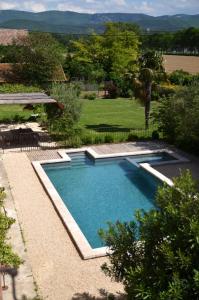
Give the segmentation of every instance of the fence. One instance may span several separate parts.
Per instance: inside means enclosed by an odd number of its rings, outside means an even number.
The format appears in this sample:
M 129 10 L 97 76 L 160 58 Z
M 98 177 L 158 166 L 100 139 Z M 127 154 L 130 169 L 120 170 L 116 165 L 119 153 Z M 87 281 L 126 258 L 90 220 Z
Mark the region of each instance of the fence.
M 122 128 L 115 126 L 104 127 L 102 126 L 88 126 L 85 128 L 78 134 L 68 139 L 64 139 L 62 134 L 59 138 L 56 135 L 56 140 L 46 132 L 35 132 L 31 131 L 25 132 L 17 130 L 13 130 L 5 132 L 0 132 L 0 146 L 3 151 L 7 149 L 18 149 L 18 151 L 29 151 L 47 149 L 55 149 L 65 147 L 78 147 L 82 145 L 96 144 L 124 142 L 129 141 L 135 141 L 139 139 L 147 139 L 151 138 L 153 132 L 157 127 L 153 126 L 146 130 L 144 129 Z

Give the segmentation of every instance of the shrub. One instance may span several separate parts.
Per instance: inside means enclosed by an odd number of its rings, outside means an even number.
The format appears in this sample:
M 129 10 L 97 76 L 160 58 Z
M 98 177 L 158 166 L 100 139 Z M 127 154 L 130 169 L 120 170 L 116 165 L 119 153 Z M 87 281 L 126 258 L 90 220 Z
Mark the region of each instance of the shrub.
M 97 97 L 96 93 L 87 93 L 89 94 L 85 94 L 84 98 L 90 100 L 95 100 Z
M 168 84 L 159 84 L 161 85 L 157 86 L 156 91 L 156 98 L 158 93 L 159 94 L 159 98 L 166 97 L 170 96 L 170 95 L 174 94 L 178 91 L 178 87 L 174 85 Z
M 0 93 L 26 93 L 41 92 L 41 88 L 40 88 L 36 86 L 27 85 L 19 84 L 9 84 L 8 83 L 0 85 Z
M 157 130 L 154 130 L 152 133 L 152 139 L 155 140 L 159 140 L 159 134 Z
M 154 113 L 154 119 L 159 125 L 158 131 L 163 133 L 163 137 L 171 143 L 175 144 L 186 150 L 193 152 L 197 154 L 199 151 L 199 120 L 198 116 L 199 108 L 199 84 L 194 84 L 194 85 L 182 88 L 174 95 L 164 99 L 161 102 L 156 113 Z
M 105 143 L 113 143 L 114 141 L 114 137 L 112 135 L 108 134 L 109 135 L 105 135 L 104 140 Z
M 107 92 L 108 90 L 108 96 L 107 98 L 115 99 L 116 98 L 120 95 L 120 91 L 116 85 L 113 81 L 109 81 L 108 83 L 107 81 L 104 88 Z
M 106 263 L 101 267 L 105 274 L 123 283 L 129 300 L 135 299 L 139 300 L 148 299 L 160 300 L 189 299 L 195 300 L 199 299 L 199 291 L 198 287 L 199 277 L 199 261 L 197 258 L 199 254 L 198 236 L 199 228 L 199 196 L 197 184 L 193 180 L 189 172 L 186 172 L 173 181 L 175 186 L 171 187 L 165 184 L 158 189 L 155 204 L 157 208 L 148 212 L 140 211 L 136 212 L 136 222 L 122 223 L 118 221 L 116 224 L 109 224 L 109 230 L 104 232 L 100 229 L 100 234 L 106 245 L 110 247 L 109 258 L 109 263 Z M 139 243 L 137 239 L 139 235 Z
M 70 137 L 66 142 L 66 144 L 68 147 L 77 148 L 81 147 L 82 143 L 81 139 L 77 136 L 78 137 L 73 136 L 75 137 Z
M 87 136 L 83 136 L 82 139 L 81 138 L 83 144 L 85 145 L 89 145 L 93 143 L 93 141 L 92 136 L 88 135 Z
M 103 136 L 102 136 L 98 135 L 100 136 L 96 136 L 94 140 L 94 143 L 97 144 L 101 144 L 105 141 L 104 140 Z
M 81 111 L 81 103 L 79 102 L 78 93 L 76 89 L 73 85 L 59 84 L 53 84 L 51 92 L 51 96 L 58 101 L 59 105 L 50 105 L 46 106 L 46 111 L 48 120 L 51 126 L 51 129 L 62 134 L 66 139 L 69 137 L 75 136 L 76 133 L 75 126 L 79 120 Z
M 138 136 L 134 134 L 130 133 L 128 136 L 127 141 L 134 141 L 138 140 Z
M 9 229 L 15 221 L 14 219 L 7 216 L 2 210 L 4 200 L 6 196 L 4 189 L 1 186 L 0 191 L 0 265 L 4 265 L 9 267 L 13 267 L 17 268 L 22 262 L 18 255 L 13 252 L 11 245 L 7 243 L 7 233 Z

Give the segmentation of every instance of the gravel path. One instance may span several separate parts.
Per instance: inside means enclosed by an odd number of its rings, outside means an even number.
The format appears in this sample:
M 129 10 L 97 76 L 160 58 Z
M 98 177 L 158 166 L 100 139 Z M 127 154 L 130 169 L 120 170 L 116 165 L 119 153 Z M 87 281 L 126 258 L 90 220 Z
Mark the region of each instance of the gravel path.
M 34 276 L 39 287 L 40 293 L 43 298 L 49 300 L 90 299 L 94 296 L 98 297 L 96 299 L 108 299 L 102 294 L 105 292 L 117 294 L 117 292 L 122 292 L 122 285 L 112 282 L 101 272 L 100 267 L 107 258 L 102 258 L 85 261 L 81 259 L 68 234 L 66 231 L 35 173 L 28 158 L 25 153 L 8 153 L 3 156 L 3 160 L 10 184 L 21 224 L 23 229 L 26 242 L 27 251 L 32 268 Z

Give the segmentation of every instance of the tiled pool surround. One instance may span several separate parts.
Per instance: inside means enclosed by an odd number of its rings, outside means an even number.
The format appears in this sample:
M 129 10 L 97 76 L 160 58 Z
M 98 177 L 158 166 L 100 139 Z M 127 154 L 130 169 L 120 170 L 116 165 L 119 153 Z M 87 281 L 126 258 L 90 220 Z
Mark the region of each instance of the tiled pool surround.
M 89 155 L 94 159 L 113 158 L 134 156 L 138 155 L 142 155 L 162 153 L 166 153 L 174 158 L 174 160 L 172 160 L 161 162 L 144 163 L 140 163 L 139 166 L 163 182 L 165 182 L 172 187 L 173 184 L 171 180 L 153 168 L 152 165 L 174 164 L 182 162 L 188 162 L 187 159 L 172 151 L 167 149 L 155 150 L 150 150 L 135 152 L 118 153 L 101 155 L 97 154 L 92 148 L 79 148 L 81 149 L 64 150 L 58 151 L 61 158 L 54 160 L 39 161 L 31 162 L 39 178 L 50 198 L 53 204 L 63 223 L 67 229 L 79 251 L 83 259 L 89 259 L 107 255 L 107 252 L 110 250 L 106 247 L 102 247 L 93 249 L 90 245 L 76 222 L 57 191 L 50 180 L 43 168 L 42 165 L 68 162 L 72 161 L 68 154 L 76 153 L 81 152 L 85 152 Z M 130 163 L 131 160 L 127 158 Z

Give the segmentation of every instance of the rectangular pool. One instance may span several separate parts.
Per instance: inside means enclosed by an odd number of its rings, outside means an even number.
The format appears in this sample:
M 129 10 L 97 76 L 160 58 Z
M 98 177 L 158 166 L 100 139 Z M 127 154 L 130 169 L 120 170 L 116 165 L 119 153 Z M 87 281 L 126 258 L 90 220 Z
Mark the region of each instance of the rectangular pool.
M 134 214 L 137 209 L 143 209 L 147 212 L 154 207 L 154 199 L 157 188 L 161 183 L 160 180 L 136 165 L 145 162 L 154 163 L 174 160 L 175 158 L 166 153 L 159 153 L 155 154 L 101 159 L 93 159 L 90 155 L 83 152 L 69 154 L 72 162 L 62 162 L 58 163 L 42 164 L 44 170 L 48 177 L 81 230 L 83 234 L 92 248 L 99 248 L 103 246 L 98 234 L 100 228 L 107 229 L 107 222 L 126 221 L 134 220 Z

